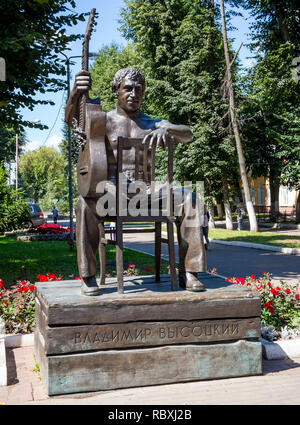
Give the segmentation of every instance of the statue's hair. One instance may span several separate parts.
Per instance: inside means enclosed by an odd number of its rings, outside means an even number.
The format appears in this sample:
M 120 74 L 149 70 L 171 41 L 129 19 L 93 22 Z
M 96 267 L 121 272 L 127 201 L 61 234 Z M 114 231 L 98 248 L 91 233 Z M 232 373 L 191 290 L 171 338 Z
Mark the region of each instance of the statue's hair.
M 123 68 L 119 70 L 118 70 L 115 75 L 112 84 L 112 90 L 116 95 L 123 80 L 127 77 L 142 84 L 144 90 L 145 88 L 145 79 L 144 75 L 135 68 Z

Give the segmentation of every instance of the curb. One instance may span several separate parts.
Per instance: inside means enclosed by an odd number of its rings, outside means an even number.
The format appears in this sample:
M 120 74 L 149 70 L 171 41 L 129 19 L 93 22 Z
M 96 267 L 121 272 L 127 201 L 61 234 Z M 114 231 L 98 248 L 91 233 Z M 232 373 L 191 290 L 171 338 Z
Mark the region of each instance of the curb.
M 4 335 L 5 343 L 5 347 L 8 348 L 15 348 L 27 346 L 33 346 L 34 344 L 34 333 L 30 333 L 32 334 L 12 334 Z
M 245 247 L 249 248 L 265 250 L 279 252 L 290 255 L 300 255 L 300 249 L 294 248 L 281 247 L 277 246 L 261 244 L 247 242 L 235 241 L 229 241 L 217 240 L 210 238 L 209 237 L 209 241 L 213 243 L 225 245 L 236 246 Z
M 271 342 L 261 337 L 260 340 L 262 344 L 262 353 L 264 358 L 268 360 L 282 360 L 287 358 L 300 357 L 300 338 L 297 338 L 289 340 L 282 340 L 274 342 Z
M 2 319 L 0 317 L 0 387 L 2 386 L 6 386 L 7 384 L 7 372 L 6 362 L 5 341 L 5 325 Z

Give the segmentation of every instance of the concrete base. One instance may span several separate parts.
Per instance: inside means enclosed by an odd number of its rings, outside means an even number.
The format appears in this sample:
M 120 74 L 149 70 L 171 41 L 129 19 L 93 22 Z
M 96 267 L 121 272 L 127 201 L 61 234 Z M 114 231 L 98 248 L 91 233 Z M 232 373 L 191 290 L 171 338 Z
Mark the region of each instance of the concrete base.
M 260 340 L 260 299 L 246 288 L 240 288 L 216 277 L 204 275 L 206 291 L 201 293 L 194 293 L 182 290 L 170 292 L 170 281 L 168 276 L 162 279 L 162 283 L 154 283 L 154 277 L 132 277 L 125 280 L 125 293 L 121 295 L 117 293 L 116 280 L 112 279 L 102 288 L 102 295 L 95 297 L 83 297 L 80 292 L 80 282 L 72 281 L 45 283 L 38 283 L 36 287 L 36 309 L 35 354 L 48 395 L 65 394 L 78 392 L 106 390 L 200 380 L 253 375 L 262 374 L 262 350 Z

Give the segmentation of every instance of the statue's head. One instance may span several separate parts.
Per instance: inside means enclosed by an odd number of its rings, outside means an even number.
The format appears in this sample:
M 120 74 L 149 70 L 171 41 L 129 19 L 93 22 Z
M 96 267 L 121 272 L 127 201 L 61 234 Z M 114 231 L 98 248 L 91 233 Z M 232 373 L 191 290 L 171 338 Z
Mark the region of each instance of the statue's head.
M 140 107 L 145 89 L 145 79 L 143 75 L 135 68 L 125 68 L 118 70 L 114 77 L 112 85 L 112 89 L 116 96 L 118 100 L 118 105 L 126 111 L 133 112 L 138 111 Z

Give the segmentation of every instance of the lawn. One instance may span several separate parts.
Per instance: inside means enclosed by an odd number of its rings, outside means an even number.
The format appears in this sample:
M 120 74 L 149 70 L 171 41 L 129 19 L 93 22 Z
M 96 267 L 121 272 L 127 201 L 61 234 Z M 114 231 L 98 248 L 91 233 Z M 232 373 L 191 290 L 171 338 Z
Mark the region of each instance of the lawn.
M 7 288 L 14 284 L 18 280 L 28 280 L 36 283 L 38 274 L 45 274 L 49 272 L 66 279 L 70 279 L 70 276 L 78 276 L 76 253 L 76 249 L 71 251 L 66 241 L 43 241 L 25 242 L 17 241 L 15 237 L 10 237 L 0 236 L 0 277 Z M 153 274 L 150 272 L 146 272 L 146 268 L 154 271 L 154 257 L 124 248 L 124 268 L 126 269 L 129 264 L 134 264 L 137 274 L 142 275 Z M 110 246 L 106 248 L 107 250 L 107 272 L 115 277 L 115 247 Z M 161 273 L 164 274 L 168 273 L 168 262 L 161 259 Z
M 219 240 L 230 241 L 238 241 L 256 243 L 262 244 L 273 245 L 284 247 L 295 248 L 300 248 L 300 236 L 292 235 L 281 234 L 274 232 L 261 232 L 239 231 L 235 230 L 231 231 L 224 229 L 209 229 L 209 237 L 213 239 Z

